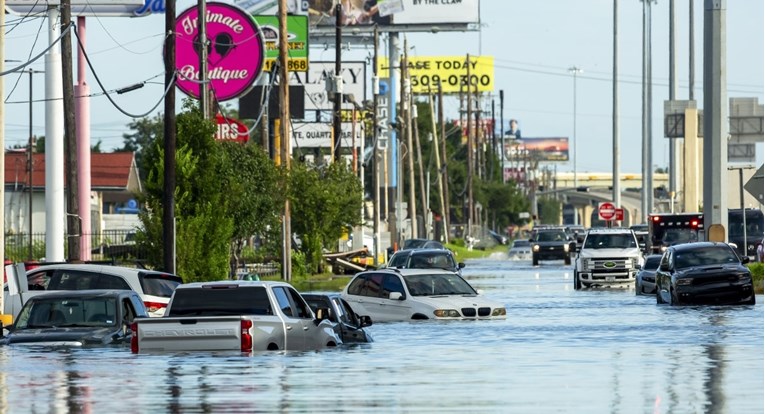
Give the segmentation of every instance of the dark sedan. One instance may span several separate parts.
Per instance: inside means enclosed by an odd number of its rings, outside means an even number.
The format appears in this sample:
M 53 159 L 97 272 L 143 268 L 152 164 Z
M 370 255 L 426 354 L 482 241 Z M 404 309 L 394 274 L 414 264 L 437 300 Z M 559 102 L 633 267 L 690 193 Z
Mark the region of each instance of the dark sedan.
M 343 299 L 339 293 L 302 293 L 301 295 L 306 301 L 315 313 L 320 308 L 330 309 L 329 320 L 333 323 L 336 333 L 342 340 L 344 344 L 353 343 L 362 343 L 373 342 L 372 336 L 363 328 L 372 325 L 372 319 L 368 316 L 360 316 L 355 313 L 347 302 Z
M 148 317 L 146 309 L 138 294 L 131 290 L 82 290 L 46 293 L 29 298 L 21 310 L 17 319 L 8 329 L 9 333 L 0 340 L 0 344 L 11 345 L 71 346 L 95 346 L 117 344 L 129 344 L 132 332 L 128 327 L 136 317 Z
M 655 255 L 650 255 L 645 257 L 645 262 L 641 269 L 637 272 L 635 284 L 636 295 L 649 294 L 655 294 L 656 288 L 656 284 L 655 279 L 657 270 L 662 257 L 662 255 L 657 254 Z
M 662 257 L 656 276 L 657 289 L 656 294 L 657 303 L 668 303 L 672 305 L 700 303 L 701 304 L 755 304 L 755 298 L 751 273 L 744 264 L 748 262 L 748 258 L 740 258 L 727 243 L 696 242 L 670 246 Z

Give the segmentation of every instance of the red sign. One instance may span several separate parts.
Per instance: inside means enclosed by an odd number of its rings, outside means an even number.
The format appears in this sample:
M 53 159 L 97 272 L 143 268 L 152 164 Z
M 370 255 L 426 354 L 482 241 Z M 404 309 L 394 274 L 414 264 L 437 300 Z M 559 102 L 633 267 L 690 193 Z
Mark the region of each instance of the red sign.
M 616 208 L 613 203 L 609 202 L 600 202 L 598 208 L 598 212 L 600 219 L 608 221 L 613 220 L 616 216 Z
M 220 114 L 216 114 L 217 129 L 214 138 L 221 141 L 232 141 L 245 143 L 249 140 L 248 127 L 240 121 L 230 118 L 225 117 Z
M 616 211 L 616 215 L 615 220 L 618 221 L 624 221 L 624 209 L 622 208 L 617 208 Z

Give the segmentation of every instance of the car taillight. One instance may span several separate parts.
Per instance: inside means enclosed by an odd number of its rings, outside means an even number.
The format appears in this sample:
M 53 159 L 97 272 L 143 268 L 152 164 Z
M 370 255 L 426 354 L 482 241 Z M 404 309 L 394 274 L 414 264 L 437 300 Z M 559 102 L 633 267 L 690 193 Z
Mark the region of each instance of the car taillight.
M 144 304 L 147 310 L 147 312 L 152 313 L 158 311 L 167 307 L 167 303 L 153 302 L 146 301 Z
M 661 218 L 657 216 L 653 216 L 653 221 L 658 222 L 660 219 Z
M 253 345 L 253 340 L 252 336 L 249 331 L 253 324 L 252 320 L 241 320 L 241 352 L 251 352 Z
M 130 326 L 130 327 L 132 333 L 131 340 L 131 352 L 134 353 L 138 353 L 139 350 L 138 345 L 137 323 L 133 322 Z
M 695 229 L 696 228 L 698 227 L 698 221 L 696 220 L 692 220 L 690 224 L 691 224 L 691 227 Z

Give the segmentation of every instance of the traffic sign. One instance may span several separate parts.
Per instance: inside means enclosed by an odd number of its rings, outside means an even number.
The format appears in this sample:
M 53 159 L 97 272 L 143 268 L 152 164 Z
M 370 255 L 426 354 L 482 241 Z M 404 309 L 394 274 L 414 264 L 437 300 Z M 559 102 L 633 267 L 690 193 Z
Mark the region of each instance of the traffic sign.
M 614 219 L 616 215 L 616 208 L 613 203 L 609 202 L 600 202 L 598 208 L 598 213 L 601 220 L 609 221 Z

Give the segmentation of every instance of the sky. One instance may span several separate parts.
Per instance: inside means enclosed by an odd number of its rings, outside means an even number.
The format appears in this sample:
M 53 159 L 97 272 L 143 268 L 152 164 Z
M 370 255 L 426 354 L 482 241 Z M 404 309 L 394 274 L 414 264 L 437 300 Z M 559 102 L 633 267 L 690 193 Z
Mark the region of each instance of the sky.
M 569 137 L 577 154 L 577 172 L 612 172 L 612 78 L 613 0 L 546 0 L 542 1 L 481 0 L 481 31 L 452 33 L 407 33 L 411 56 L 462 56 L 467 53 L 494 57 L 494 96 L 499 119 L 499 90 L 504 90 L 505 131 L 510 118 L 517 119 L 524 137 Z M 163 92 L 162 47 L 165 15 L 156 14 L 141 18 L 111 17 L 87 17 L 87 48 L 98 78 L 107 90 L 111 91 L 141 82 L 147 82 L 143 88 L 113 97 L 119 110 L 101 94 L 91 98 L 91 143 L 100 142 L 103 150 L 121 147 L 127 126 L 134 118 L 125 114 L 141 115 L 159 103 Z M 642 77 L 643 3 L 639 0 L 619 1 L 619 96 L 620 160 L 622 173 L 640 173 L 642 144 Z M 753 97 L 763 104 L 764 56 L 763 2 L 759 0 L 727 0 L 727 84 L 729 97 Z M 653 165 L 666 168 L 669 161 L 669 147 L 663 135 L 663 103 L 669 96 L 669 0 L 660 0 L 652 5 L 653 139 Z M 6 146 L 23 145 L 28 141 L 29 117 L 29 74 L 5 76 L 6 117 L 5 122 Z M 38 17 L 21 20 L 19 16 L 7 15 L 5 59 L 25 61 L 47 48 L 47 20 Z M 676 29 L 677 99 L 688 99 L 689 59 L 689 0 L 676 0 Z M 695 0 L 695 98 L 703 107 L 703 45 L 704 1 Z M 33 76 L 33 134 L 44 135 L 44 75 Z M 315 43 L 311 50 L 311 60 L 332 60 L 335 52 Z M 371 56 L 371 47 L 342 52 L 345 60 L 358 60 Z M 460 102 L 455 97 L 446 99 L 446 117 L 457 117 Z M 576 79 L 576 120 L 574 116 L 574 79 L 567 69 L 573 66 L 582 68 Z M 88 72 L 87 80 L 93 94 L 101 91 L 92 72 Z M 190 0 L 179 0 L 176 7 L 179 12 L 197 3 Z M 557 163 L 558 171 L 573 171 L 573 162 Z M 31 66 L 34 70 L 44 70 L 44 62 L 42 58 Z M 758 163 L 762 163 L 763 146 L 758 144 Z M 179 109 L 184 95 L 178 91 L 177 98 Z M 6 62 L 6 70 L 19 63 Z M 151 114 L 161 113 L 161 103 Z

